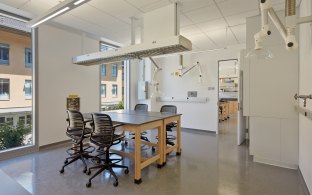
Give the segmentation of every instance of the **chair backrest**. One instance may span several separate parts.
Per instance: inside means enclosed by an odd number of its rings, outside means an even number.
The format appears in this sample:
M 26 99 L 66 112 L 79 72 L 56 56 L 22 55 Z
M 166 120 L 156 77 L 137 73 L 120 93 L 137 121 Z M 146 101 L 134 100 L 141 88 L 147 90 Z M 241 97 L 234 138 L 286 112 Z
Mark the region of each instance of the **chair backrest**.
M 68 129 L 79 129 L 83 130 L 85 125 L 84 124 L 84 119 L 82 115 L 79 111 L 68 110 L 66 111 L 68 115 Z
M 114 130 L 112 121 L 110 116 L 106 114 L 98 113 L 94 113 L 93 115 L 92 113 L 93 125 L 93 131 L 91 134 L 90 140 L 95 144 L 101 147 L 109 147 L 113 144 Z
M 160 112 L 167 112 L 176 114 L 177 112 L 177 107 L 174 105 L 163 105 L 160 110 Z
M 146 104 L 136 104 L 135 108 L 134 109 L 134 110 L 139 111 L 148 111 L 148 105 Z

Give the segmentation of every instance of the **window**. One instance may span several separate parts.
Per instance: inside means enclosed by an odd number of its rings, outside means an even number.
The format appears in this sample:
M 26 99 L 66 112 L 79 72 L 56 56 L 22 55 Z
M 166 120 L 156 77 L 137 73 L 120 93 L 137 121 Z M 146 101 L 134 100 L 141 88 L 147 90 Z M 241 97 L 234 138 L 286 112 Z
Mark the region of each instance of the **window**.
M 23 124 L 24 126 L 25 122 L 25 116 L 20 116 L 19 119 L 18 123 L 21 124 Z
M 106 97 L 106 84 L 101 84 L 100 89 L 101 98 L 102 97 Z
M 112 86 L 112 97 L 117 97 L 117 93 L 118 95 L 117 90 L 117 86 L 118 85 L 114 84 Z
M 10 92 L 9 94 L 9 79 L 0 79 L 0 100 L 9 100 L 10 97 L 9 96 Z
M 106 64 L 102 64 L 101 67 L 101 76 L 106 76 Z
M 6 121 L 9 125 L 13 125 L 13 117 L 8 117 L 7 116 Z
M 0 117 L 0 124 L 3 124 L 5 121 L 5 117 Z
M 24 90 L 25 94 L 25 98 L 27 99 L 31 99 L 32 97 L 32 81 L 30 80 L 25 80 Z
M 0 42 L 0 64 L 7 64 L 8 66 L 9 62 L 9 45 L 7 44 L 1 44 Z
M 29 48 L 25 48 L 25 67 L 28 68 L 32 68 L 32 50 Z
M 112 77 L 117 77 L 117 64 L 113 64 L 112 67 Z
M 30 126 L 31 122 L 31 115 L 27 115 L 26 118 L 26 124 L 29 124 Z

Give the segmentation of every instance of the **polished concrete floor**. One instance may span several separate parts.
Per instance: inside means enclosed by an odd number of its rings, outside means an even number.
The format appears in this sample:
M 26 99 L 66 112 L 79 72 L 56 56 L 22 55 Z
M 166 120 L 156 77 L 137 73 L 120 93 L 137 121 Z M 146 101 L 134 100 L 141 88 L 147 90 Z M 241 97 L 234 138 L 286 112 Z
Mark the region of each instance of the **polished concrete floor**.
M 83 166 L 79 161 L 65 168 L 65 173 L 60 175 L 59 170 L 66 156 L 65 149 L 68 147 L 60 146 L 17 158 L 0 162 L 0 169 L 15 182 L 18 187 L 22 186 L 29 194 L 44 195 L 83 195 L 87 194 L 142 195 L 232 195 L 302 195 L 309 194 L 299 172 L 295 170 L 286 169 L 252 162 L 252 158 L 248 154 L 248 148 L 246 145 L 236 146 L 236 118 L 233 116 L 227 121 L 220 123 L 220 135 L 210 133 L 184 129 L 182 133 L 182 156 L 176 156 L 172 153 L 168 157 L 167 165 L 159 170 L 156 166 L 156 164 L 145 168 L 142 174 L 142 178 L 143 182 L 139 185 L 133 184 L 133 164 L 132 160 L 125 160 L 124 164 L 129 165 L 130 172 L 127 176 L 122 171 L 116 170 L 119 180 L 119 187 L 113 187 L 113 180 L 108 173 L 104 173 L 94 179 L 91 188 L 86 188 L 85 185 L 89 177 L 82 173 Z M 6 187 L 0 177 L 0 194 L 7 195 L 15 195 L 2 190 Z M 145 153 L 149 153 L 150 148 L 144 148 Z

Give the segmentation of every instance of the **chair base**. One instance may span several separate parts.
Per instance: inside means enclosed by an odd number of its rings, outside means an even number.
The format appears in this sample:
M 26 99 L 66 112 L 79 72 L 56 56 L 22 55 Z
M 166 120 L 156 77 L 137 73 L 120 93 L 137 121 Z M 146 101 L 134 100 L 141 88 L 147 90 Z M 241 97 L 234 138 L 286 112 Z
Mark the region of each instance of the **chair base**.
M 127 166 L 115 164 L 109 163 L 109 160 L 102 164 L 92 167 L 90 167 L 87 172 L 87 175 L 90 175 L 91 173 L 91 169 L 99 169 L 95 174 L 90 177 L 87 184 L 86 183 L 86 187 L 90 188 L 92 184 L 91 182 L 93 178 L 94 178 L 105 170 L 108 170 L 115 179 L 114 183 L 113 184 L 116 188 L 118 185 L 118 178 L 112 168 L 123 168 L 127 169 L 123 172 L 126 174 L 130 173 L 129 172 L 129 170 Z

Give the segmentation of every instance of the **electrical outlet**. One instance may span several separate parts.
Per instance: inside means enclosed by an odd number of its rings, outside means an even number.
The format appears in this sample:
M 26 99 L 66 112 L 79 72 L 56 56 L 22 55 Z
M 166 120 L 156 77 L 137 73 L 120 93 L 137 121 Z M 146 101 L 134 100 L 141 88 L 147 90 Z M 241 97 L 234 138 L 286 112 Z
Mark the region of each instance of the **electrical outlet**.
M 197 91 L 188 91 L 187 96 L 188 97 L 197 97 Z
M 215 87 L 208 87 L 208 90 L 211 91 L 215 90 Z

